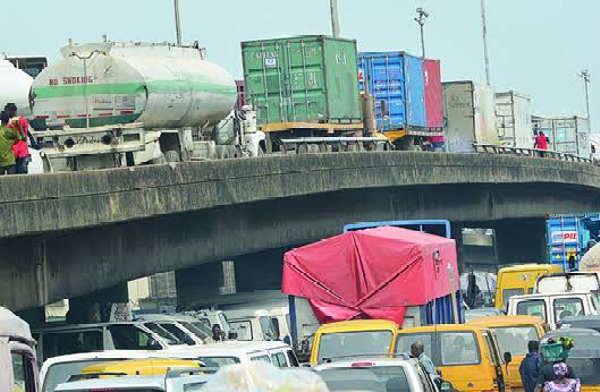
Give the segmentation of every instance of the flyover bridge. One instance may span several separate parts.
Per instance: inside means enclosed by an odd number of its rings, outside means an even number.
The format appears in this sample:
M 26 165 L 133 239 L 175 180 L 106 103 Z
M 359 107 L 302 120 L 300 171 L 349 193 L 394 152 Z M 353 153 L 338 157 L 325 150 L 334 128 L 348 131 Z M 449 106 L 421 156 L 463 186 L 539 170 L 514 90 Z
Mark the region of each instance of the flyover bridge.
M 306 243 L 339 233 L 343 224 L 358 221 L 413 219 L 447 219 L 457 224 L 495 222 L 500 232 L 506 232 L 505 242 L 526 242 L 531 235 L 531 225 L 501 225 L 514 219 L 529 219 L 537 229 L 547 213 L 600 211 L 600 169 L 590 164 L 501 155 L 416 153 L 406 152 L 290 155 L 196 163 L 184 163 L 100 171 L 0 177 L 0 282 L 0 303 L 13 309 L 28 308 L 110 287 L 129 280 L 159 272 L 182 269 L 264 250 Z M 540 238 L 535 238 L 536 250 L 542 246 Z

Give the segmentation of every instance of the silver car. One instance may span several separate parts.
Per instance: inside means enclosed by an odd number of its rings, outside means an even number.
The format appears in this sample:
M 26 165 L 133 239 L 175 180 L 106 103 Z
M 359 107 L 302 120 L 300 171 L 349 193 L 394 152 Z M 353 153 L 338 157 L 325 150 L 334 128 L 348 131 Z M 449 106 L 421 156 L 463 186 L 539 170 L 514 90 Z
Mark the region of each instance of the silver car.
M 342 359 L 325 364 L 319 365 L 313 368 L 321 377 L 331 392 L 367 391 L 380 392 L 439 392 L 437 385 L 426 372 L 417 359 L 412 359 L 407 357 L 391 358 L 356 357 L 351 359 Z

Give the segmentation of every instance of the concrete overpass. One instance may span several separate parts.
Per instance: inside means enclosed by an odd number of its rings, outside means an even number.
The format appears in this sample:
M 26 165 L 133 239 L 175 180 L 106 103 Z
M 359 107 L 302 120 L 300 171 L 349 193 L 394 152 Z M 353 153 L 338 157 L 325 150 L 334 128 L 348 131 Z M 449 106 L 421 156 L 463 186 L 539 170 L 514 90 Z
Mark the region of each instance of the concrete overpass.
M 0 185 L 0 282 L 0 303 L 13 309 L 22 309 L 84 294 L 156 272 L 180 269 L 269 249 L 310 242 L 338 233 L 345 222 L 398 219 L 448 219 L 454 222 L 498 222 L 499 232 L 506 231 L 505 242 L 525 242 L 534 227 L 542 231 L 542 218 L 549 213 L 594 211 L 600 209 L 600 168 L 585 164 L 506 156 L 390 152 L 287 156 L 129 168 L 117 170 L 0 178 Z M 502 222 L 511 219 L 528 219 L 526 226 L 502 226 Z M 543 238 L 534 239 L 536 249 L 541 249 Z

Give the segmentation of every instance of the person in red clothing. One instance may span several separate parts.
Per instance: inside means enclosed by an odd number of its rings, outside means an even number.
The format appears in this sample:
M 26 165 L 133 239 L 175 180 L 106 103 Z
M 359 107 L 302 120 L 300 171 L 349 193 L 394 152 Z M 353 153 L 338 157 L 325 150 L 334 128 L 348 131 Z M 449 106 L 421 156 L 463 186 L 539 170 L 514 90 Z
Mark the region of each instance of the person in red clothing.
M 535 148 L 541 150 L 548 150 L 548 146 L 549 138 L 542 132 L 544 131 L 539 131 L 535 137 L 534 149 Z M 545 156 L 545 152 L 540 152 L 540 156 L 543 157 Z
M 29 130 L 29 125 L 27 120 L 23 117 L 19 117 L 18 125 L 11 125 L 12 128 L 17 130 L 24 136 L 18 140 L 13 144 L 12 149 L 15 156 L 17 174 L 28 174 L 28 165 L 31 160 L 27 140 L 29 138 L 33 147 L 37 146 L 35 140 Z M 8 115 L 11 118 L 17 117 L 18 107 L 13 103 L 8 103 L 4 108 L 4 110 Z

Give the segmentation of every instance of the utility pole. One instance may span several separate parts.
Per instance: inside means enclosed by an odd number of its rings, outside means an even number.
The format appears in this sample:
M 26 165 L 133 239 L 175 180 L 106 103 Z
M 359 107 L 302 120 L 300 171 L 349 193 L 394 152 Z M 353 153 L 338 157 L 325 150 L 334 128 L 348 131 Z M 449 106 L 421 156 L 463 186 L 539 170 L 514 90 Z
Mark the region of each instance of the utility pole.
M 421 39 L 422 53 L 422 57 L 425 58 L 425 51 L 424 30 L 424 26 L 426 21 L 429 16 L 429 14 L 422 8 L 420 7 L 416 9 L 417 15 L 417 16 L 414 20 L 419 24 L 420 28 Z
M 483 35 L 484 55 L 486 78 L 487 85 L 491 85 L 490 69 L 488 52 L 487 33 L 486 8 L 486 0 L 481 0 L 481 6 L 482 28 Z
M 180 46 L 182 45 L 181 24 L 180 23 L 179 0 L 174 0 L 174 7 L 175 21 L 176 35 L 177 45 Z
M 584 83 L 585 93 L 586 105 L 588 122 L 590 129 L 590 133 L 592 129 L 591 124 L 590 111 L 589 92 L 589 88 L 588 86 L 591 80 L 591 77 L 588 69 L 585 69 L 581 71 L 581 73 L 577 75 L 579 76 L 583 79 Z
M 331 15 L 332 33 L 333 37 L 335 38 L 339 38 L 339 25 L 338 4 L 338 0 L 330 0 Z

